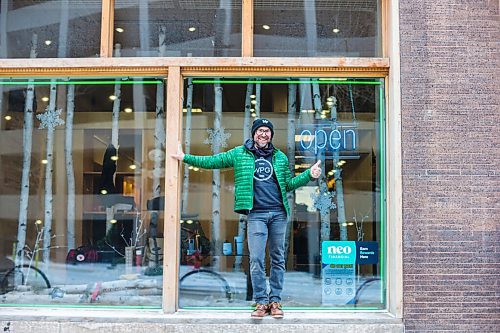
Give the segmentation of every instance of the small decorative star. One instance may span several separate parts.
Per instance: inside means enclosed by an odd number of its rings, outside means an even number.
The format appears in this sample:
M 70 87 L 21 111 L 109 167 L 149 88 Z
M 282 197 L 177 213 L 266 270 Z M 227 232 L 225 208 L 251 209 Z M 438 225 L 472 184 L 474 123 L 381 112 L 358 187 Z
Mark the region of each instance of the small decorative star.
M 66 122 L 60 118 L 61 112 L 62 114 L 62 109 L 59 108 L 54 110 L 50 110 L 47 106 L 46 112 L 42 113 L 35 116 L 39 119 L 40 123 L 39 129 L 43 129 L 46 128 L 52 130 L 57 127 L 57 126 L 62 125 Z

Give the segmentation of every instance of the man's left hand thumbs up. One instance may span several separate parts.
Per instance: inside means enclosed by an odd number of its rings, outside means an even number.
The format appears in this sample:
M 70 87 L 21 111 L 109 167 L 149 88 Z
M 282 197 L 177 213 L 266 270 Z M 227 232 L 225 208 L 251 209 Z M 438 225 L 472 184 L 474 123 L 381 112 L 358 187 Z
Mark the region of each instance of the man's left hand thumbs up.
M 321 164 L 321 160 L 318 160 L 310 169 L 310 173 L 313 178 L 319 178 L 322 172 L 320 165 Z

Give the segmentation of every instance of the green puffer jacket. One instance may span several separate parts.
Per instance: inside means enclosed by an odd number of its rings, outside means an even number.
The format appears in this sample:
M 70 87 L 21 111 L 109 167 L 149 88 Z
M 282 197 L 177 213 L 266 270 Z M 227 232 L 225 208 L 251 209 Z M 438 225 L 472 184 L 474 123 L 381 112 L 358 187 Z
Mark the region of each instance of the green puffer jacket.
M 245 214 L 253 208 L 253 180 L 255 165 L 255 159 L 253 153 L 243 146 L 238 146 L 228 151 L 211 156 L 198 156 L 186 154 L 183 160 L 186 163 L 198 167 L 209 169 L 233 168 L 235 181 L 235 197 L 234 212 Z M 290 214 L 290 208 L 286 199 L 286 192 L 294 190 L 307 184 L 312 179 L 309 168 L 295 177 L 291 177 L 287 156 L 278 149 L 274 148 L 272 163 L 276 175 L 283 199 L 283 204 L 286 210 L 287 214 Z

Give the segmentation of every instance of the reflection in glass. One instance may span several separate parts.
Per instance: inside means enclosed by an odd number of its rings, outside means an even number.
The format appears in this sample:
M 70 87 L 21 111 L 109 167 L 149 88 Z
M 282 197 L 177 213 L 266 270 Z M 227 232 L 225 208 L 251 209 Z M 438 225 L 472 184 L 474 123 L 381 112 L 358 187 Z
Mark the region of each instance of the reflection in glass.
M 66 0 L 62 1 L 0 0 L 0 45 L 0 58 L 50 58 L 79 57 L 98 57 L 100 50 L 101 16 L 102 7 L 100 2 L 79 2 Z
M 46 304 L 151 306 L 158 308 L 161 304 L 162 282 L 163 206 L 160 199 L 164 194 L 164 133 L 165 125 L 163 80 L 154 78 L 142 79 L 122 79 L 48 80 L 5 80 L 0 82 L 3 88 L 0 126 L 0 221 L 2 228 L 0 255 L 0 291 L 3 303 L 42 305 Z
M 184 152 L 196 155 L 208 155 L 228 150 L 243 143 L 249 136 L 253 119 L 261 117 L 270 119 L 274 125 L 273 144 L 288 156 L 292 173 L 299 174 L 320 159 L 322 164 L 323 173 L 319 181 L 312 181 L 287 196 L 293 212 L 289 218 L 286 246 L 287 258 L 284 290 L 282 296 L 285 308 L 380 309 L 385 307 L 384 252 L 384 201 L 383 80 L 354 78 L 275 78 L 227 79 L 187 78 L 185 82 L 184 137 L 183 146 Z M 252 302 L 252 288 L 249 276 L 248 249 L 246 243 L 246 216 L 234 213 L 234 177 L 232 169 L 207 170 L 183 164 L 181 227 L 181 253 L 179 306 L 183 308 L 218 307 L 247 308 Z M 241 253 L 235 250 L 239 245 Z
M 376 0 L 360 1 L 330 0 L 296 1 L 292 2 L 280 0 L 275 1 L 255 0 L 254 5 L 254 56 L 266 56 L 275 57 L 279 56 L 296 57 L 338 57 L 342 56 L 351 57 L 381 57 L 381 45 L 380 32 L 381 28 L 380 15 L 380 1 Z
M 118 56 L 115 49 L 121 49 L 119 56 L 143 56 L 147 57 L 170 56 L 198 56 L 202 57 L 221 56 L 226 56 L 230 57 L 241 56 L 241 2 L 233 0 L 181 1 L 176 2 L 162 1 L 139 1 L 134 4 L 125 0 L 115 0 L 115 18 L 114 30 L 115 56 Z

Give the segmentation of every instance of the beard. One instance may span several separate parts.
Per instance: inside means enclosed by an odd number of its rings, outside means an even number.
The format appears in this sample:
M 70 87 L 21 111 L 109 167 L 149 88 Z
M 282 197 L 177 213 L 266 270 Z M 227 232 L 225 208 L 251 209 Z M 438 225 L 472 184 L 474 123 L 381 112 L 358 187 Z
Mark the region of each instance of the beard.
M 264 143 L 258 142 L 260 141 L 255 141 L 255 143 L 257 147 L 263 149 L 261 148 L 266 148 L 268 145 L 269 141 L 267 141 Z

